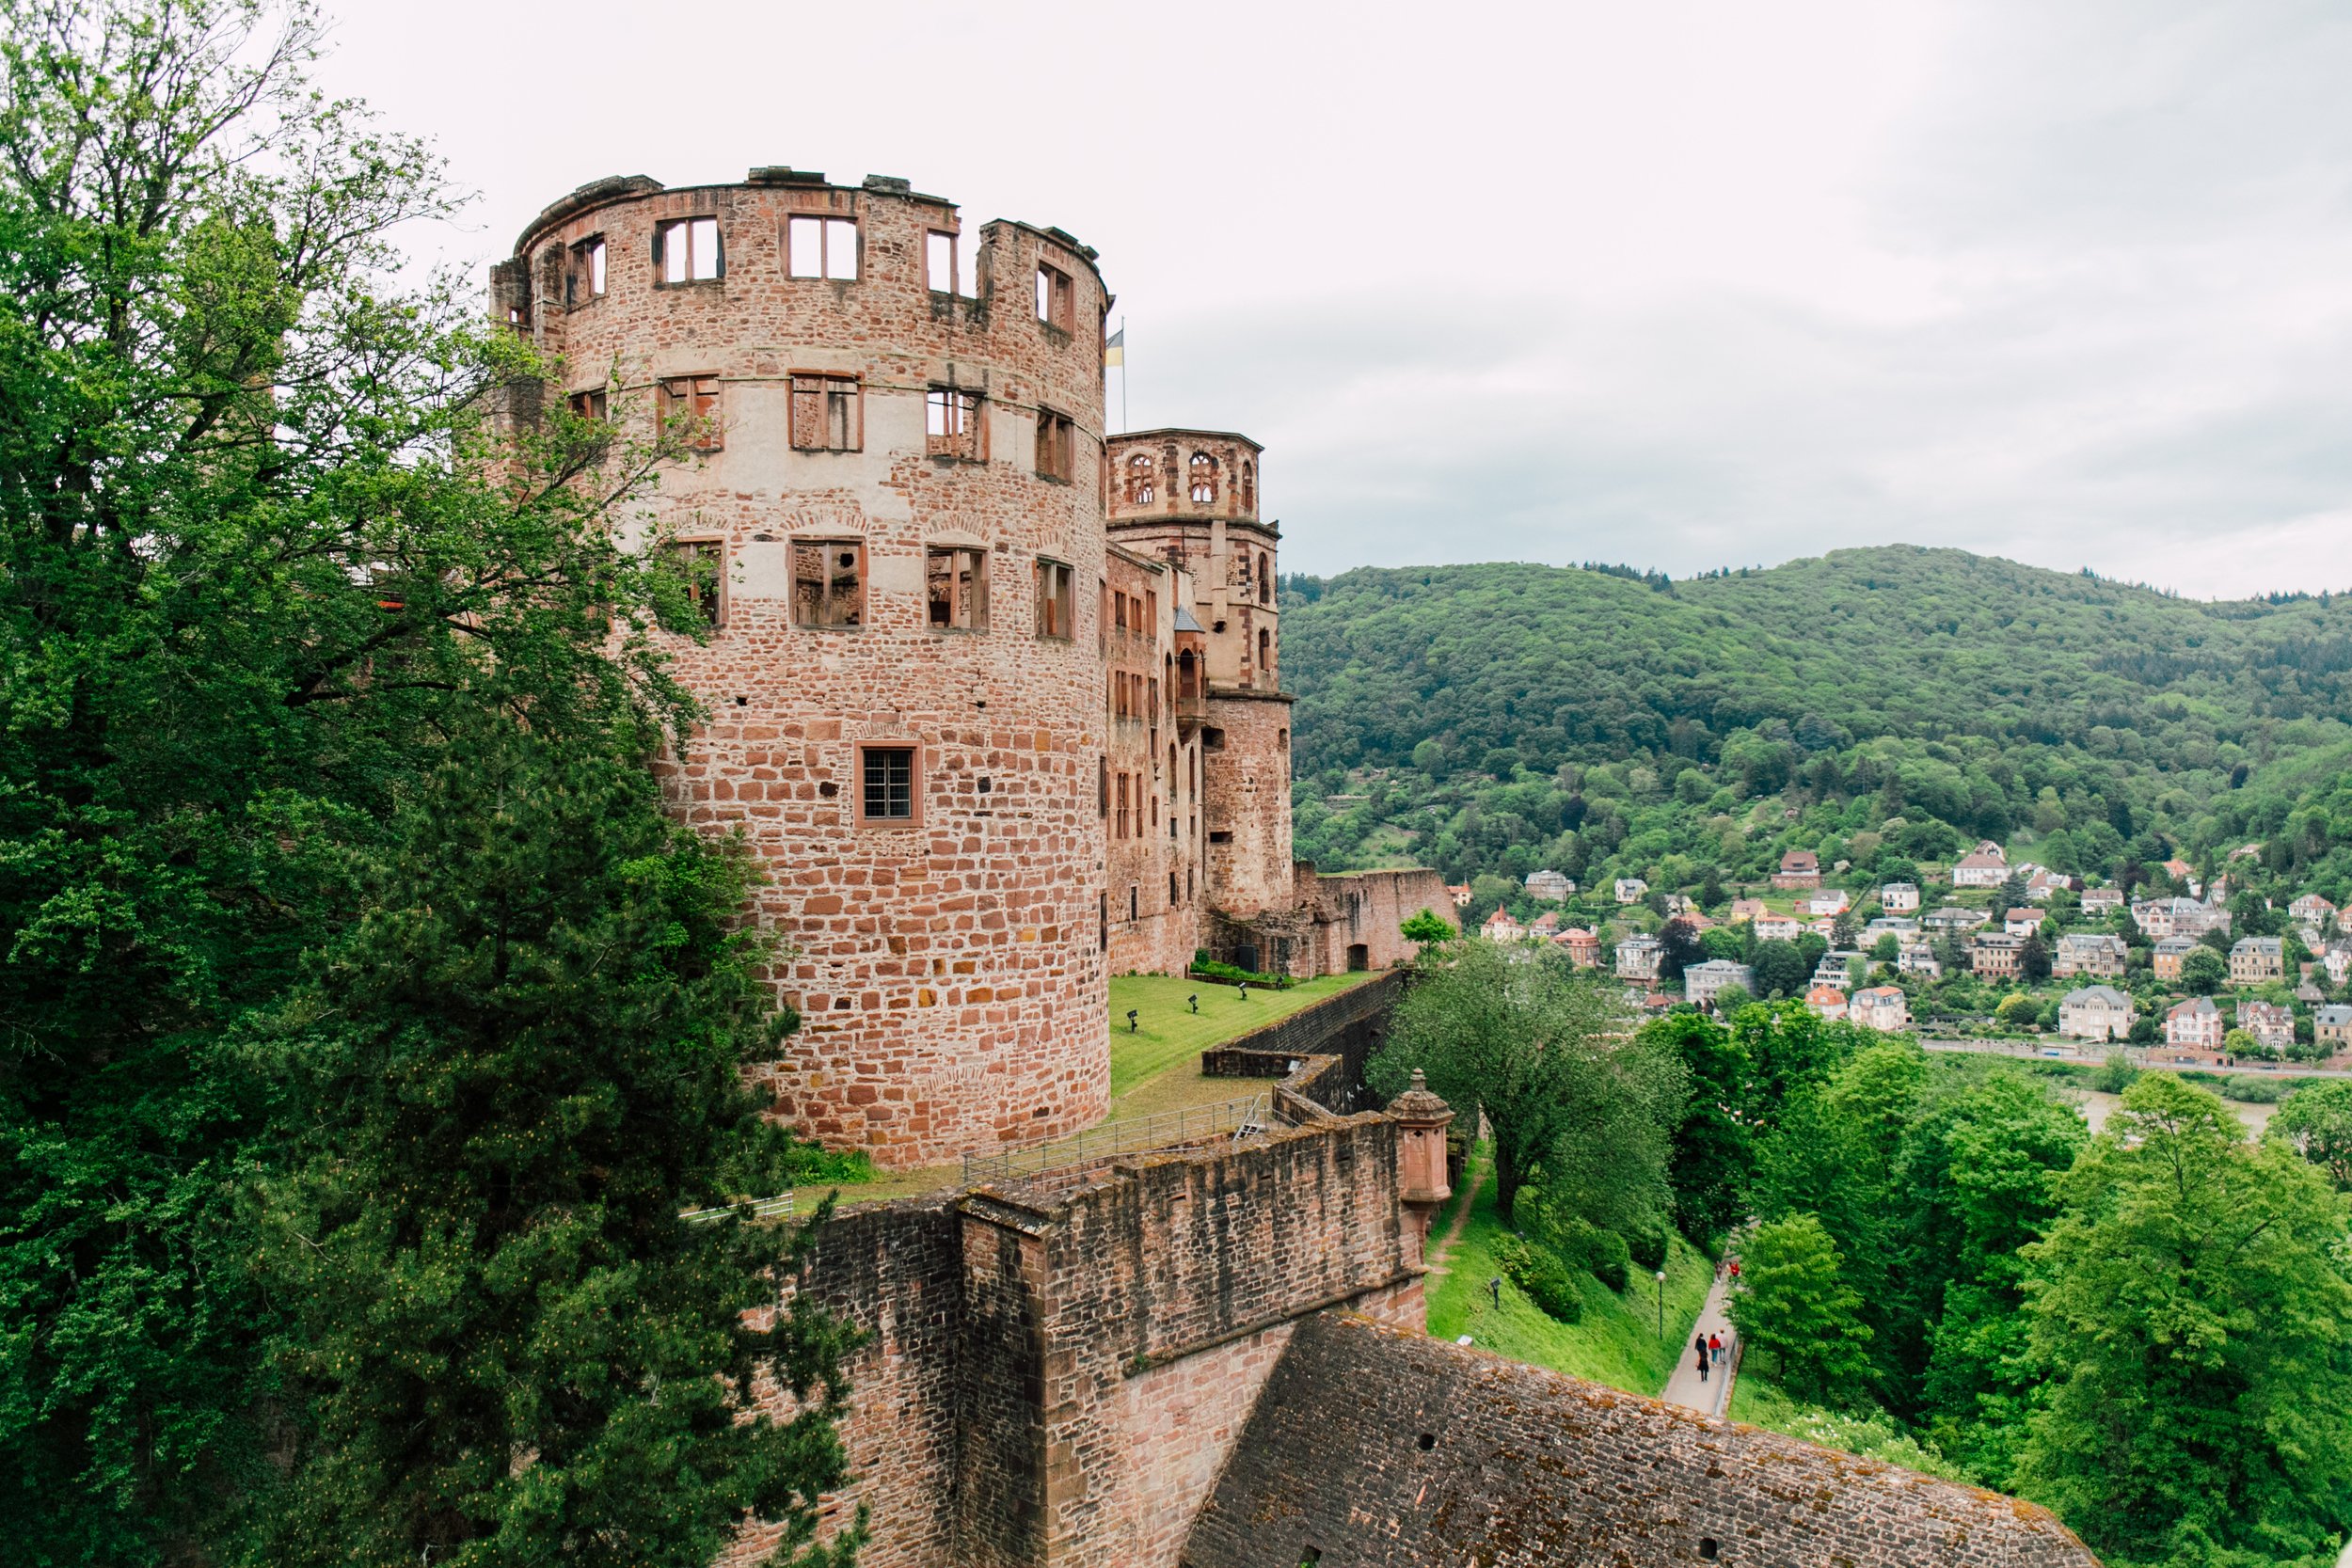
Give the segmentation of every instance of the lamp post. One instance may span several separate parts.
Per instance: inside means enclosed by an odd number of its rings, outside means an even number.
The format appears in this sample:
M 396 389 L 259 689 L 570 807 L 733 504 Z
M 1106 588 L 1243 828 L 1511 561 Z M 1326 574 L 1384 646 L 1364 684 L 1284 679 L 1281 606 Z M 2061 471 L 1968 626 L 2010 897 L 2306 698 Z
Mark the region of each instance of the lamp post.
M 1666 1275 L 1662 1269 L 1656 1272 L 1655 1277 L 1657 1282 L 1658 1297 L 1658 1335 L 1663 1340 L 1663 1286 Z

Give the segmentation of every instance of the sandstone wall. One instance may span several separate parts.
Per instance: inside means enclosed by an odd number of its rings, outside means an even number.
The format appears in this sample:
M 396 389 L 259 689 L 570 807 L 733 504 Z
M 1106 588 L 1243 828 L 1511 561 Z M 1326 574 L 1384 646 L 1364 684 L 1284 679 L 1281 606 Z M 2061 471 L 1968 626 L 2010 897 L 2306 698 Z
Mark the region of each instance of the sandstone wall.
M 1325 1313 L 1298 1324 L 1184 1552 L 1188 1568 L 1290 1568 L 1311 1560 L 1326 1568 L 1527 1568 L 1564 1563 L 1606 1563 L 1629 1568 L 1713 1560 L 1731 1565 L 1846 1564 L 1857 1568 L 2095 1568 L 2096 1559 L 2048 1513 L 2027 1503 L 1716 1419 L 1359 1318 Z
M 1311 864 L 1302 863 L 1298 897 L 1317 910 L 1316 934 L 1320 949 L 1315 959 L 1320 973 L 1385 969 L 1412 959 L 1417 949 L 1401 935 L 1401 923 L 1425 908 L 1453 922 L 1456 915 L 1438 872 L 1422 867 L 1332 874 L 1316 873 Z
M 1277 694 L 1231 692 L 1211 689 L 1202 733 L 1204 847 L 1208 908 L 1243 920 L 1268 911 L 1285 911 L 1293 906 L 1291 811 L 1290 698 Z M 1260 967 L 1272 967 L 1273 959 L 1262 956 Z

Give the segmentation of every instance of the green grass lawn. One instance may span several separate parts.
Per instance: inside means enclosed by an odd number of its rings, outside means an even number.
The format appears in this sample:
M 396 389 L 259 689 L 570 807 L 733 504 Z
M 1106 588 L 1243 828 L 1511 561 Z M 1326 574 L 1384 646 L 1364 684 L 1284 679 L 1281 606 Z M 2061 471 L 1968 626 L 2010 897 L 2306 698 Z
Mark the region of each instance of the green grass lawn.
M 1159 1075 L 1187 1065 L 1197 1077 L 1200 1053 L 1278 1020 L 1374 976 L 1361 973 L 1322 976 L 1279 991 L 1251 987 L 1245 1000 L 1233 986 L 1179 976 L 1135 974 L 1116 976 L 1109 980 L 1111 1115 L 1121 1115 L 1123 1099 Z M 1138 1013 L 1136 1032 L 1129 1033 L 1126 1012 L 1133 1008 Z M 1192 995 L 1199 998 L 1199 1013 L 1191 1012 L 1186 1002 Z
M 1664 1293 L 1666 1337 L 1658 1334 L 1658 1285 L 1652 1276 L 1637 1268 L 1625 1294 L 1612 1292 L 1588 1276 L 1584 1318 L 1573 1324 L 1561 1323 L 1543 1312 L 1506 1277 L 1498 1311 L 1486 1285 L 1502 1272 L 1491 1254 L 1494 1243 L 1508 1233 L 1497 1215 L 1491 1178 L 1483 1184 L 1468 1223 L 1445 1262 L 1449 1272 L 1429 1281 L 1428 1329 L 1433 1337 L 1452 1339 L 1468 1333 L 1478 1346 L 1503 1355 L 1646 1396 L 1662 1392 L 1712 1282 L 1712 1263 L 1677 1235 L 1668 1255 Z M 1452 1221 L 1449 1212 L 1432 1227 L 1433 1245 Z M 1474 1156 L 1474 1167 L 1487 1161 L 1483 1150 Z

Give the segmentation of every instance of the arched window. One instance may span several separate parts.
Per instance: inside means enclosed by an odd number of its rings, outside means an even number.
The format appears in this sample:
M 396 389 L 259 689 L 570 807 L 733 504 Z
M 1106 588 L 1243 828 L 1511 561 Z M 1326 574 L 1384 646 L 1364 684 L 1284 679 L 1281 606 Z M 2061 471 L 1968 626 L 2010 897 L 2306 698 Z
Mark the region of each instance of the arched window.
M 1254 479 L 1254 466 L 1249 460 L 1244 460 L 1241 466 L 1239 486 L 1239 505 L 1244 514 L 1254 514 L 1255 508 Z
M 1129 459 L 1127 482 L 1127 498 L 1129 505 L 1145 506 L 1152 504 L 1154 499 L 1154 467 L 1152 459 L 1148 454 L 1136 453 Z
M 1213 503 L 1216 499 L 1216 462 L 1208 453 L 1196 451 L 1189 460 L 1189 492 L 1191 500 L 1196 503 Z
M 1273 582 L 1270 557 L 1260 551 L 1258 578 L 1258 595 L 1261 604 L 1270 604 Z
M 1198 664 L 1194 652 L 1188 649 L 1180 655 L 1177 662 L 1180 693 L 1183 698 L 1191 699 L 1198 696 Z

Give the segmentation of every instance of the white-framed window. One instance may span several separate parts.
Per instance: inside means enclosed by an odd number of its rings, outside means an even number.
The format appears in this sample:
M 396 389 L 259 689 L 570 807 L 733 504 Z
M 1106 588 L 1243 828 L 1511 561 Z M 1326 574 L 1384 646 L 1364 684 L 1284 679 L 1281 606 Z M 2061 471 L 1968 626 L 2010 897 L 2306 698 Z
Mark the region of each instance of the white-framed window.
M 789 218 L 787 225 L 787 276 L 795 278 L 820 278 L 834 280 L 855 280 L 859 276 L 859 233 L 856 220 L 802 214 Z

